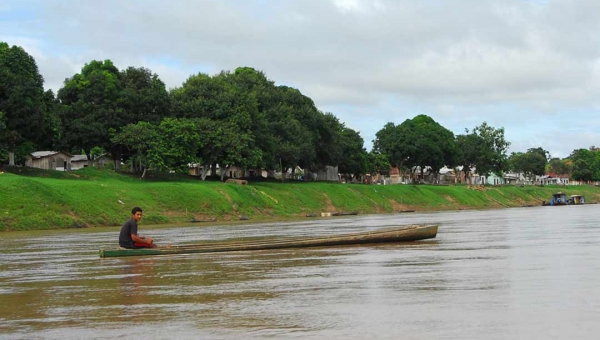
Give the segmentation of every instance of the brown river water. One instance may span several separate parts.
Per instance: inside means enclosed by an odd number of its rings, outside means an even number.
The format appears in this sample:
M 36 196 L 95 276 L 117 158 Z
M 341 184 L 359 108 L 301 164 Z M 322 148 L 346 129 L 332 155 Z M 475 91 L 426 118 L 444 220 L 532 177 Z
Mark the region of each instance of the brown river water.
M 553 339 L 593 339 L 600 333 L 600 205 L 581 206 L 515 208 L 498 210 L 356 216 L 352 218 L 309 219 L 296 222 L 218 226 L 210 225 L 148 229 L 141 222 L 140 233 L 151 235 L 160 243 L 184 244 L 235 238 L 319 235 L 362 231 L 414 223 L 439 224 L 437 239 L 409 243 L 323 248 L 99 259 L 98 249 L 115 247 L 119 229 L 0 234 L 0 339 L 113 339 L 119 337 L 134 339 Z

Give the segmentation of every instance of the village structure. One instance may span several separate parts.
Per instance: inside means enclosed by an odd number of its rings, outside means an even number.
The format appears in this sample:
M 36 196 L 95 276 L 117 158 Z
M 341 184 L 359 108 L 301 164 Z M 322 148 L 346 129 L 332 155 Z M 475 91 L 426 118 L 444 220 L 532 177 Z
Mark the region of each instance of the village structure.
M 533 180 L 527 179 L 523 174 L 515 173 L 506 173 L 501 176 L 493 174 L 487 176 L 479 175 L 475 168 L 469 171 L 469 178 L 465 178 L 465 172 L 462 171 L 462 167 L 452 168 L 443 167 L 438 174 L 433 174 L 430 168 L 426 167 L 423 172 L 423 177 L 419 168 L 410 173 L 401 173 L 397 167 L 392 167 L 387 176 L 379 174 L 367 174 L 361 178 L 355 178 L 348 182 L 382 185 L 423 183 L 430 183 L 443 185 L 463 183 L 474 185 L 574 185 L 588 184 L 570 179 L 568 175 L 549 173 L 542 176 L 538 176 Z M 90 161 L 86 155 L 73 155 L 60 151 L 37 151 L 28 156 L 25 166 L 47 170 L 72 171 L 91 166 L 102 168 L 108 166 L 113 166 L 114 162 L 107 153 Z M 316 172 L 305 171 L 298 167 L 294 170 L 295 179 L 314 181 L 344 182 L 343 177 L 339 174 L 337 166 L 328 166 L 323 170 Z M 282 179 L 281 172 L 254 169 L 246 170 L 236 166 L 231 166 L 226 169 L 225 177 L 235 179 L 255 177 Z M 189 174 L 193 176 L 201 176 L 203 166 L 198 164 L 190 164 Z M 292 179 L 292 171 L 288 170 L 283 179 Z M 217 165 L 215 174 L 220 175 L 221 170 Z M 207 169 L 207 175 L 211 176 L 212 169 Z

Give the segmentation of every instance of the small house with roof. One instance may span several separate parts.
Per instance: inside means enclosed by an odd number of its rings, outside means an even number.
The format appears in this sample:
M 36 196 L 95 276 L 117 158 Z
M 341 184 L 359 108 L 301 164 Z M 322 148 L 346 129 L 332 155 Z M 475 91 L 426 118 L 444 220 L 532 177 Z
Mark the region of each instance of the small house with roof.
M 36 151 L 31 154 L 28 158 L 25 164 L 26 166 L 31 167 L 42 169 L 50 170 L 67 171 L 71 170 L 71 161 L 72 155 L 61 151 Z
M 88 166 L 89 165 L 89 161 L 88 160 L 87 155 L 73 155 L 71 159 L 71 170 L 77 170 Z

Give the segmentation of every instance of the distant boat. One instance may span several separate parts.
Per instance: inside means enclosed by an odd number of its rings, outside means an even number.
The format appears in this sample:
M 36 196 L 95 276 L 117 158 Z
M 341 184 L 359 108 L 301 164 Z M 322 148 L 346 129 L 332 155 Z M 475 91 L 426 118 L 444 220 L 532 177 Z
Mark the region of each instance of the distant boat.
M 568 199 L 566 194 L 562 192 L 558 192 L 553 194 L 551 198 L 550 202 L 543 201 L 542 205 L 547 206 L 552 206 L 573 205 L 580 205 L 585 204 L 585 196 L 579 195 L 571 195 Z
M 579 195 L 571 195 L 569 200 L 569 204 L 578 205 L 585 204 L 586 202 L 585 200 L 585 196 Z
M 566 194 L 562 192 L 558 192 L 554 194 L 553 194 L 549 202 L 544 201 L 541 205 L 548 206 L 557 206 L 568 205 L 568 199 Z
M 100 250 L 100 257 L 116 257 L 150 255 L 185 254 L 196 253 L 206 253 L 259 250 L 318 247 L 380 243 L 407 242 L 435 238 L 438 230 L 438 225 L 410 225 L 408 226 L 396 227 L 364 232 L 311 237 L 303 237 L 278 239 L 252 239 L 244 241 L 207 242 L 198 244 L 175 246 L 169 248 L 113 249 Z

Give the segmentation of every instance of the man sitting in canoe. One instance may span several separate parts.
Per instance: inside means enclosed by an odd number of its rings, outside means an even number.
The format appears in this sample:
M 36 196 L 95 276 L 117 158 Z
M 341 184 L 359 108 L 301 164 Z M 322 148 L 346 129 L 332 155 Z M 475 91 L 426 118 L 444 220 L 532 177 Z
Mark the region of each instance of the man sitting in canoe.
M 139 207 L 134 207 L 132 210 L 132 217 L 127 221 L 123 225 L 120 232 L 119 241 L 119 245 L 124 248 L 132 249 L 147 248 L 154 248 L 158 247 L 154 243 L 152 238 L 148 237 L 138 236 L 138 227 L 137 223 L 142 219 L 142 209 Z

